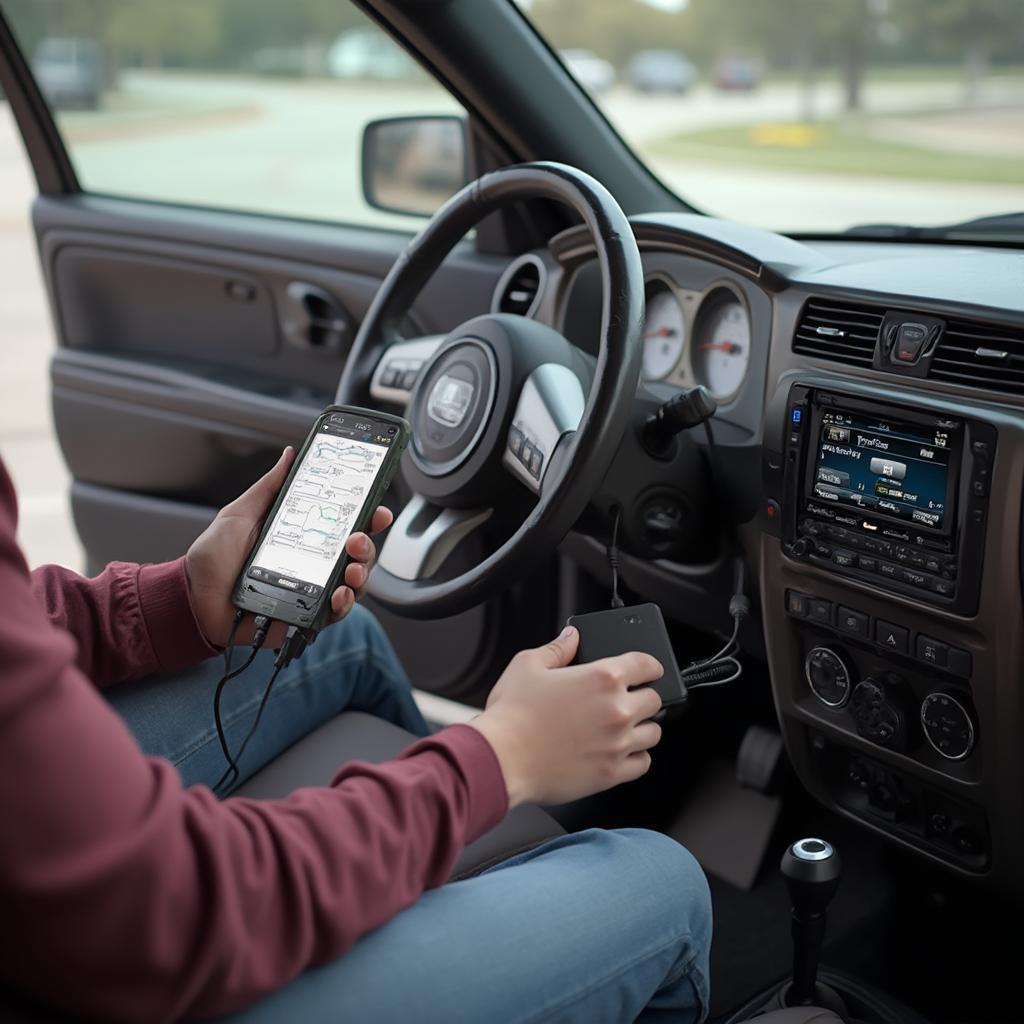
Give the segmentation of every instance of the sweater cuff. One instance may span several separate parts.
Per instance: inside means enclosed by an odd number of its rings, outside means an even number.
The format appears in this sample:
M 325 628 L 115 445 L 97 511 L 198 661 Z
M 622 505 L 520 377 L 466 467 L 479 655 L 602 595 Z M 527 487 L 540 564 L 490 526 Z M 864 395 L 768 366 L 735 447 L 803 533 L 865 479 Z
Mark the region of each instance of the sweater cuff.
M 184 556 L 172 562 L 140 566 L 138 577 L 138 591 L 143 617 L 159 670 L 166 673 L 180 671 L 212 656 L 218 652 L 206 640 L 201 631 L 192 608 Z
M 443 744 L 449 754 L 456 762 L 466 783 L 468 802 L 465 843 L 471 843 L 497 825 L 508 812 L 508 792 L 501 768 L 493 748 L 480 732 L 466 724 L 455 724 L 421 742 Z

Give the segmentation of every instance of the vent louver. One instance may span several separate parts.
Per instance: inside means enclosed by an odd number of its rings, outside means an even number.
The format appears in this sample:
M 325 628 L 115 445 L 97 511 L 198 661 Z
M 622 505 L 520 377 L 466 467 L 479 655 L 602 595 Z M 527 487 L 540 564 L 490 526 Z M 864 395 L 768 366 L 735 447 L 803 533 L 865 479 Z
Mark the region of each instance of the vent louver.
M 514 262 L 507 268 L 497 286 L 492 304 L 492 312 L 510 313 L 527 317 L 532 315 L 539 301 L 544 275 L 544 266 L 536 256 L 527 255 Z
M 988 390 L 1024 394 L 1024 329 L 1000 326 L 962 319 L 950 318 L 936 348 L 932 361 L 930 375 L 932 379 Z
M 793 351 L 836 362 L 854 365 L 871 366 L 885 313 L 883 309 L 854 303 L 814 299 L 806 304 L 793 339 Z

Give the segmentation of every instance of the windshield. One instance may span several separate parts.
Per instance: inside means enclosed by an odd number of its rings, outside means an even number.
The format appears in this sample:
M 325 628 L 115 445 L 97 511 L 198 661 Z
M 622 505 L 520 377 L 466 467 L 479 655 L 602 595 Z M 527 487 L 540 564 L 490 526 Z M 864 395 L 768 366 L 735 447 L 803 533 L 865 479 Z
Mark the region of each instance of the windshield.
M 668 187 L 702 212 L 782 231 L 833 233 L 864 225 L 942 226 L 1024 211 L 1024 2 L 1020 0 L 520 0 L 520 5 L 618 131 Z M 1024 216 L 1019 216 L 1013 229 L 1024 238 Z M 979 234 L 994 230 L 992 223 L 974 226 Z

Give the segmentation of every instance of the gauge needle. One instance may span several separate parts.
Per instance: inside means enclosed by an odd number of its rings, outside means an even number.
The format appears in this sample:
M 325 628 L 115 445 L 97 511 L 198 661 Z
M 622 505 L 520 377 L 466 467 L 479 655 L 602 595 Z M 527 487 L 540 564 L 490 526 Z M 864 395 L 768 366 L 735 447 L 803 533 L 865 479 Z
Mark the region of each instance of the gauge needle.
M 739 355 L 742 351 L 742 346 L 737 343 L 728 341 L 720 341 L 722 342 L 706 343 L 699 346 L 701 351 L 714 350 L 721 351 L 729 355 Z
M 675 336 L 677 332 L 674 328 L 666 327 L 661 327 L 654 331 L 645 334 L 645 338 L 667 337 L 671 337 Z

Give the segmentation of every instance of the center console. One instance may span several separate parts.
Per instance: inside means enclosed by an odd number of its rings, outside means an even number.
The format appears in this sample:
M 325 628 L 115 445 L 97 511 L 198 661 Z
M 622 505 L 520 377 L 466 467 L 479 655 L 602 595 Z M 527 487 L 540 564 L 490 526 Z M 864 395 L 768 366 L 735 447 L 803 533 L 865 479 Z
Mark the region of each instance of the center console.
M 828 804 L 899 841 L 964 872 L 983 874 L 991 868 L 993 822 L 982 793 L 991 768 L 989 694 L 978 682 L 991 646 L 980 628 L 998 418 L 940 400 L 888 395 L 867 386 L 797 378 L 784 385 L 770 408 L 765 444 L 764 503 L 761 575 L 769 658 L 777 704 L 791 757 L 807 787 Z

